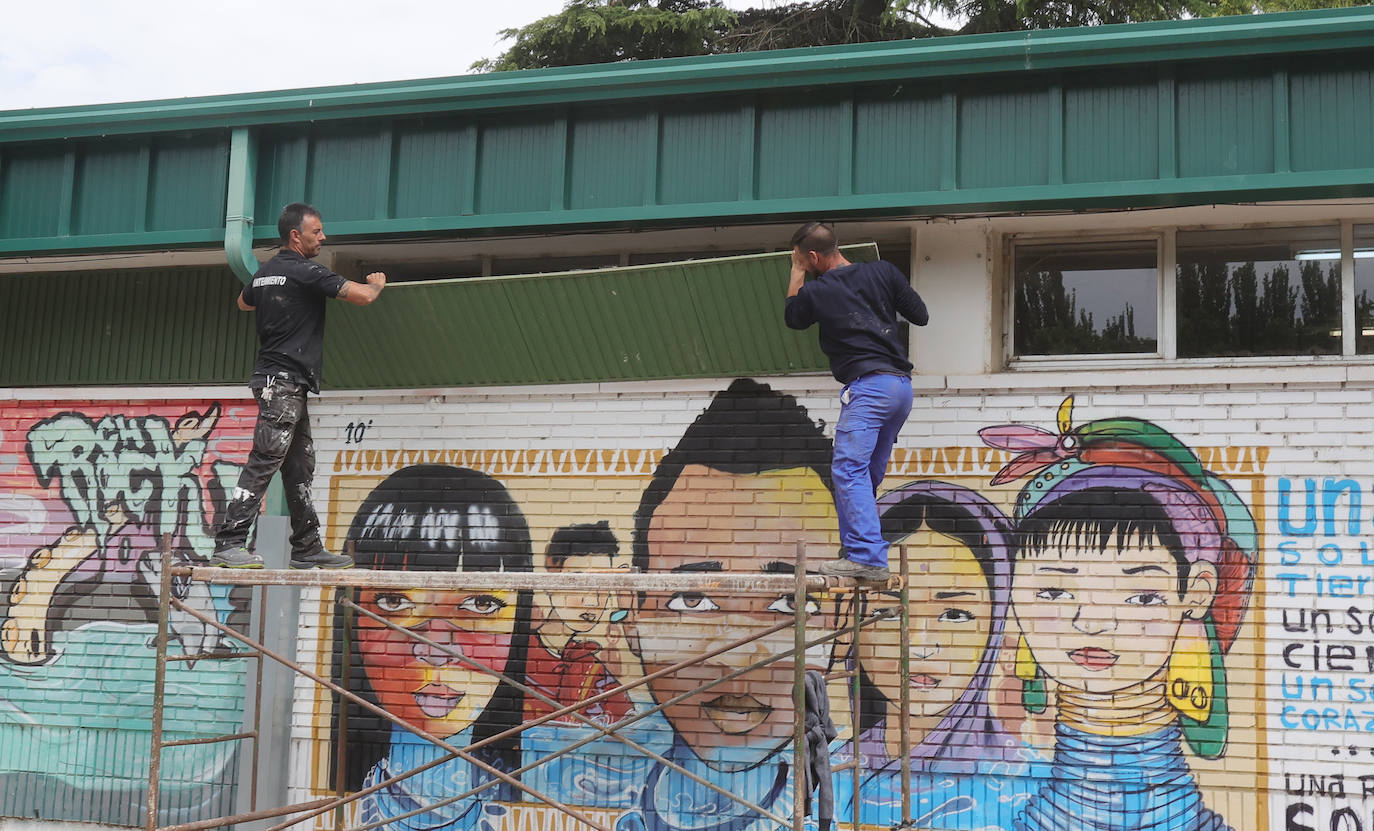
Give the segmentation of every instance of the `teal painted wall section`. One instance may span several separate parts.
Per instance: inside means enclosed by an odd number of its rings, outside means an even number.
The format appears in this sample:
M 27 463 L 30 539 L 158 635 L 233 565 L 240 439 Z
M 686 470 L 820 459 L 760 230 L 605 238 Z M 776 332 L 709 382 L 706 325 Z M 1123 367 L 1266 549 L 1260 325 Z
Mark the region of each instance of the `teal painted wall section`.
M 259 241 L 275 238 L 273 222 L 282 204 L 303 199 L 321 207 L 335 237 L 446 233 L 533 232 L 573 227 L 631 227 L 787 219 L 805 215 L 918 215 L 956 211 L 1148 206 L 1356 195 L 1374 193 L 1374 165 L 1366 138 L 1374 117 L 1374 11 L 1334 11 L 1118 27 L 1074 30 L 1027 34 L 1011 64 L 1013 38 L 1003 35 L 777 53 L 767 78 L 747 87 L 743 67 L 761 68 L 762 57 L 745 55 L 492 76 L 485 78 L 358 90 L 367 103 L 290 120 L 264 101 L 222 102 L 254 135 L 258 151 L 254 234 Z M 122 122 L 106 126 L 110 134 L 32 139 L 34 115 L 0 116 L 0 254 L 221 244 L 229 142 L 224 125 L 130 135 Z M 435 89 L 472 92 L 504 84 L 522 88 L 526 97 L 442 106 Z M 81 113 L 60 111 L 48 120 L 90 130 Z M 569 84 L 579 72 L 604 83 L 592 90 Z M 722 79 L 711 74 L 737 64 L 742 73 Z M 824 61 L 831 74 L 812 78 L 814 61 Z

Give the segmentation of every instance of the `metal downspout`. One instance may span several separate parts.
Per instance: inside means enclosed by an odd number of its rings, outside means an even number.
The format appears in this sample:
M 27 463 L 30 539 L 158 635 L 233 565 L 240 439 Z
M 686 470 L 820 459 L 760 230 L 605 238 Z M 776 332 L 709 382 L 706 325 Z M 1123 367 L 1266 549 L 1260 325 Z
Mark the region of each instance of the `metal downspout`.
M 247 128 L 236 128 L 231 133 L 229 166 L 226 193 L 225 232 L 225 252 L 229 267 L 238 279 L 245 285 L 249 284 L 260 265 L 252 250 L 253 239 L 257 146 L 253 132 Z M 277 475 L 272 478 L 265 496 L 268 515 L 283 516 L 288 514 L 281 477 Z
M 260 264 L 252 253 L 257 152 L 255 137 L 248 128 L 235 128 L 231 135 L 225 218 L 225 252 L 230 268 L 242 283 L 248 284 Z

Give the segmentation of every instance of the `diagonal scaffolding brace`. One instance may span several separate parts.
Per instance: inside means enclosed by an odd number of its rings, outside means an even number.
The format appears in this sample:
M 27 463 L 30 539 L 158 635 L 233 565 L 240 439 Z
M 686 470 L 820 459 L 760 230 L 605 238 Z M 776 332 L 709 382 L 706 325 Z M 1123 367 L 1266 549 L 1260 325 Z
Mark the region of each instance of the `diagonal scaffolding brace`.
M 863 629 L 894 616 L 901 618 L 901 676 L 902 818 L 899 827 L 910 827 L 909 712 L 908 567 L 906 545 L 901 545 L 900 611 L 885 607 L 867 615 L 859 598 L 871 587 L 841 578 L 825 578 L 806 574 L 806 546 L 799 541 L 794 575 L 722 573 L 710 574 L 567 573 L 416 573 L 377 571 L 236 571 L 173 565 L 170 537 L 163 537 L 159 606 L 152 746 L 145 831 L 198 831 L 260 819 L 290 816 L 267 831 L 279 831 L 317 817 L 454 759 L 465 760 L 491 776 L 474 787 L 398 815 L 356 826 L 347 831 L 368 831 L 467 799 L 503 782 L 595 831 L 608 831 L 583 813 L 519 781 L 520 775 L 607 737 L 785 829 L 803 831 L 808 799 L 805 775 L 805 656 L 807 650 L 849 637 L 849 671 L 828 677 L 850 680 L 853 715 L 852 745 L 853 807 L 851 829 L 860 829 L 860 692 L 858 664 Z M 583 591 L 773 593 L 792 596 L 794 617 L 565 706 L 540 690 L 415 631 L 395 624 L 356 603 L 349 593 L 340 592 L 335 602 L 345 611 L 345 626 L 358 614 L 550 705 L 552 711 L 464 747 L 457 747 L 264 646 L 260 627 L 256 640 L 180 602 L 170 591 L 172 577 L 225 584 L 263 587 L 279 585 L 337 587 Z M 352 793 L 344 793 L 341 779 L 337 795 L 276 808 L 256 810 L 256 764 L 249 812 L 167 826 L 157 824 L 161 750 L 181 745 L 240 740 L 252 740 L 255 761 L 260 741 L 258 726 L 231 735 L 164 742 L 163 727 L 167 663 L 186 659 L 167 655 L 169 619 L 173 608 L 240 642 L 246 648 L 213 656 L 270 659 L 444 751 L 437 758 Z M 635 723 L 719 685 L 792 656 L 793 660 L 793 815 L 788 819 L 695 774 L 623 733 Z M 583 714 L 592 705 L 790 628 L 794 634 L 793 648 L 770 654 L 608 726 Z M 507 773 L 473 756 L 476 750 L 534 727 L 567 716 L 594 731 Z M 852 623 L 807 639 L 807 602 L 810 592 L 853 592 Z M 339 767 L 343 770 L 346 722 L 341 727 Z M 259 680 L 256 711 L 260 712 L 261 684 Z

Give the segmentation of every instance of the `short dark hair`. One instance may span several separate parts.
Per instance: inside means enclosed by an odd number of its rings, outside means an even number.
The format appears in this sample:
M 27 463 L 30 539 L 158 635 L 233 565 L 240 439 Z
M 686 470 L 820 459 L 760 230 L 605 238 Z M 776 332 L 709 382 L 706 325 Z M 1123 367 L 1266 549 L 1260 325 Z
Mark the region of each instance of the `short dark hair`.
M 322 218 L 320 212 L 312 205 L 300 202 L 295 202 L 284 206 L 277 222 L 280 243 L 285 244 L 290 241 L 290 231 L 300 229 L 306 217 Z
M 669 495 L 686 465 L 698 465 L 734 475 L 760 474 L 771 471 L 805 467 L 814 471 L 832 496 L 834 491 L 831 474 L 832 440 L 825 435 L 823 425 L 814 421 L 795 397 L 775 391 L 767 385 L 748 379 L 736 379 L 729 388 L 717 394 L 703 413 L 689 426 L 675 447 L 663 457 L 643 495 L 636 515 L 631 561 L 641 573 L 650 570 L 649 528 L 655 511 Z
M 1190 565 L 1183 542 L 1165 510 L 1150 493 L 1136 489 L 1108 487 L 1089 487 L 1040 504 L 1016 526 L 1015 560 L 1030 559 L 1046 555 L 1061 540 L 1106 551 L 1114 537 L 1118 554 L 1124 546 L 1134 543 L 1145 546 L 1158 542 L 1170 553 L 1178 567 L 1177 588 L 1180 599 L 1186 595 Z
M 613 557 L 619 550 L 619 541 L 605 519 L 598 522 L 569 525 L 560 528 L 554 533 L 546 550 L 546 566 L 551 569 L 561 569 L 568 558 L 572 556 L 602 554 Z
M 832 254 L 838 250 L 838 240 L 832 223 L 813 221 L 802 225 L 791 237 L 791 248 L 798 248 L 805 252 L 815 252 L 821 254 Z

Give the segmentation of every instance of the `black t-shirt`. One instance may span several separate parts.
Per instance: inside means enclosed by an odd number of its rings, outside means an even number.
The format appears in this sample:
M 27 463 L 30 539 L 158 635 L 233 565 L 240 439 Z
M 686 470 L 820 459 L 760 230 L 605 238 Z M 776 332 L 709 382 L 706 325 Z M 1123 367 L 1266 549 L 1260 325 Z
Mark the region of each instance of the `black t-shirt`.
M 347 279 L 289 249 L 283 249 L 259 268 L 250 284 L 242 290 L 242 297 L 247 304 L 256 308 L 256 325 L 261 346 L 253 372 L 255 384 L 260 385 L 267 376 L 285 377 L 318 393 L 322 366 L 322 354 L 325 314 L 325 299 L 336 297 Z
M 898 315 L 917 325 L 927 325 L 928 314 L 925 304 L 902 273 L 891 263 L 880 261 L 851 264 L 835 268 L 807 281 L 798 294 L 785 300 L 784 319 L 789 328 L 804 329 L 818 322 L 820 347 L 829 359 L 833 376 L 845 385 L 870 372 L 911 373 L 912 366 L 907 357 L 906 345 L 900 337 Z

